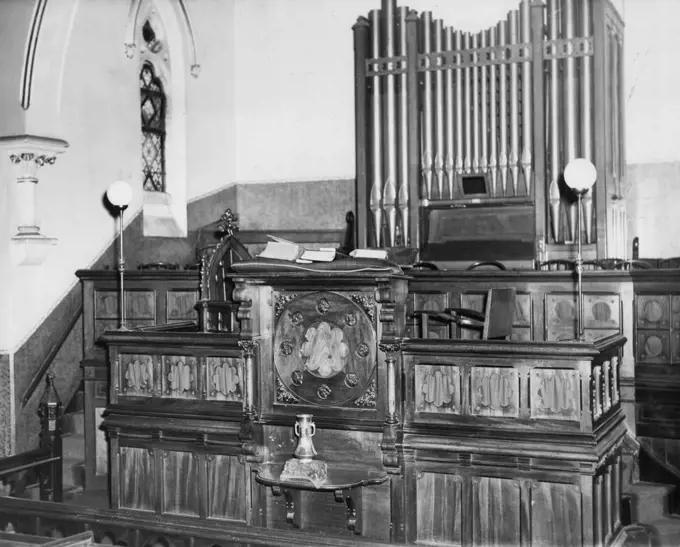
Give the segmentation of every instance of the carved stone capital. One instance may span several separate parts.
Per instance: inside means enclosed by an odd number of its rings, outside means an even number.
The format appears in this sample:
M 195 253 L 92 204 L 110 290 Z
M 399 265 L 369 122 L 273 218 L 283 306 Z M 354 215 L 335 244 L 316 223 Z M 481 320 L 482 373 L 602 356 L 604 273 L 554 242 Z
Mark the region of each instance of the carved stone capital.
M 0 148 L 6 149 L 10 161 L 17 169 L 17 182 L 37 182 L 37 173 L 39 168 L 48 165 L 54 165 L 56 157 L 67 149 L 68 143 L 59 139 L 30 135 L 0 137 Z

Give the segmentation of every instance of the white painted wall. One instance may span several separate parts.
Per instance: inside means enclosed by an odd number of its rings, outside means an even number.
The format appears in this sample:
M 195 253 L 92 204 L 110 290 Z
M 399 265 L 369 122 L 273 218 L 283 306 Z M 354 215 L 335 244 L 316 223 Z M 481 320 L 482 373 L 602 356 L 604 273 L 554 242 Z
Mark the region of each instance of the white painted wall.
M 26 115 L 13 102 L 0 102 L 0 127 L 5 132 L 26 132 L 65 139 L 71 147 L 52 165 L 39 169 L 38 214 L 42 233 L 59 240 L 41 267 L 10 266 L 7 242 L 16 229 L 6 215 L 0 221 L 0 257 L 8 282 L 0 284 L 0 306 L 10 312 L 0 324 L 0 349 L 14 349 L 23 342 L 69 289 L 77 282 L 74 272 L 91 264 L 115 237 L 116 224 L 103 206 L 102 198 L 109 184 L 121 178 L 132 182 L 135 197 L 125 215 L 129 221 L 141 208 L 138 60 L 126 58 L 124 45 L 129 3 L 121 0 L 54 0 L 48 4 L 36 59 L 34 100 Z M 188 5 L 197 40 L 202 71 L 197 79 L 188 76 L 187 109 L 189 139 L 187 145 L 188 199 L 230 183 L 234 177 L 235 136 L 233 86 L 233 2 L 226 0 L 189 0 Z M 22 61 L 27 27 L 5 28 L 4 23 L 14 17 L 13 3 L 30 4 L 19 0 L 0 3 L 0 42 L 22 45 L 10 51 Z M 0 80 L 0 94 L 18 95 L 20 73 L 13 70 Z M 4 153 L 0 173 L 3 194 L 16 185 Z M 13 67 L 16 61 L 7 59 L 3 48 L 0 67 Z
M 625 60 L 627 132 L 627 161 L 632 164 L 680 160 L 680 64 L 677 59 L 678 43 L 677 23 L 680 18 L 680 2 L 676 0 L 627 0 L 625 5 L 626 29 Z

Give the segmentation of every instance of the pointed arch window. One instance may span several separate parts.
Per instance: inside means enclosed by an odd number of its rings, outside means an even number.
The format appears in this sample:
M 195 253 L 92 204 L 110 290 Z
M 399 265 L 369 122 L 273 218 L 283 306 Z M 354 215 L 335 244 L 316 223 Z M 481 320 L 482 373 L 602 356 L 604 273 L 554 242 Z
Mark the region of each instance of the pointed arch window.
M 142 126 L 141 139 L 141 148 L 143 179 L 143 187 L 145 191 L 164 192 L 166 188 L 165 179 L 165 153 L 166 131 L 166 110 L 167 102 L 162 83 L 155 73 L 153 65 L 147 62 L 143 64 L 140 73 L 141 122 Z

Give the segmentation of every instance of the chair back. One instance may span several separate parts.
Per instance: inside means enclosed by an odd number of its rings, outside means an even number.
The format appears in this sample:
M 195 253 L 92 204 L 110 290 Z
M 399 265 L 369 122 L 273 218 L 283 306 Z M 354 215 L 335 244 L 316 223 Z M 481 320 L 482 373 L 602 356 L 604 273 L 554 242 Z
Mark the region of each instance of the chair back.
M 488 291 L 486 303 L 484 324 L 483 328 L 482 339 L 493 339 L 506 338 L 512 334 L 516 296 L 516 290 L 513 288 L 493 288 Z

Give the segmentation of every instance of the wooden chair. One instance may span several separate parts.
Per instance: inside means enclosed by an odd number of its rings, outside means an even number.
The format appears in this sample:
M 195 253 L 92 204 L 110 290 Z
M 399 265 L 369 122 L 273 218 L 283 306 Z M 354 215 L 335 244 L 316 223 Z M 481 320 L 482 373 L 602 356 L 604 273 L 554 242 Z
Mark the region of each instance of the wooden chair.
M 423 310 L 415 311 L 413 316 L 420 317 L 420 334 L 421 338 L 427 338 L 429 333 L 429 320 L 434 319 L 441 322 L 455 323 L 462 327 L 481 330 L 483 340 L 508 338 L 512 333 L 516 295 L 515 288 L 493 288 L 488 291 L 486 301 L 485 309 L 483 313 L 476 310 L 464 308 L 448 308 L 443 312 L 439 311 Z

